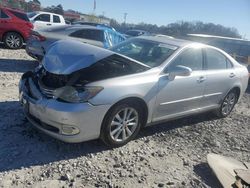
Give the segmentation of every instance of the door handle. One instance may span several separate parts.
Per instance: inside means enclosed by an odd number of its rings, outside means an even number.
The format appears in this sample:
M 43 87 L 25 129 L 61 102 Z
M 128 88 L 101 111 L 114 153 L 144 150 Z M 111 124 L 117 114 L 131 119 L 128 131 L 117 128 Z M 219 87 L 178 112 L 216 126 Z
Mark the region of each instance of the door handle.
M 204 82 L 204 81 L 207 79 L 203 76 L 200 77 L 196 80 L 200 83 Z
M 47 26 L 51 26 L 51 24 L 47 24 Z
M 236 76 L 234 73 L 230 73 L 229 77 L 232 78 Z

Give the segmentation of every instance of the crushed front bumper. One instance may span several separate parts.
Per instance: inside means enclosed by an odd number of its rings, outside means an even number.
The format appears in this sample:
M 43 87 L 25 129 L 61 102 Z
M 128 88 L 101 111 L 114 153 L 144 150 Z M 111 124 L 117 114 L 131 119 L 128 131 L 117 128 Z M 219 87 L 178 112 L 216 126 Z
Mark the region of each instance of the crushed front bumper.
M 19 91 L 20 101 L 23 106 L 24 112 L 27 118 L 35 127 L 49 135 L 60 140 L 71 143 L 76 143 L 99 138 L 100 134 L 101 127 L 102 121 L 106 113 L 110 107 L 109 105 L 104 105 L 94 106 L 88 103 L 67 103 L 58 101 L 54 98 L 49 99 L 42 95 L 38 87 L 28 74 L 24 74 L 19 84 Z

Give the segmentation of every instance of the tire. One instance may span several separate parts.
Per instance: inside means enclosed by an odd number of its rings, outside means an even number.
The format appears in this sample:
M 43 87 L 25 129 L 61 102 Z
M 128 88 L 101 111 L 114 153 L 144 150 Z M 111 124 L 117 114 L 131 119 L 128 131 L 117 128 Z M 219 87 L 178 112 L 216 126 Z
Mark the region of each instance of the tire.
M 216 112 L 216 115 L 220 118 L 224 118 L 228 116 L 230 114 L 238 100 L 238 96 L 239 97 L 236 91 L 237 90 L 231 90 L 226 96 L 223 100 L 220 107 Z
M 126 104 L 125 102 L 120 104 L 113 106 L 106 115 L 103 122 L 101 132 L 101 138 L 102 140 L 107 146 L 112 147 L 119 147 L 124 145 L 135 138 L 140 130 L 142 126 L 143 119 L 142 114 L 142 110 L 138 105 L 131 102 L 127 102 Z
M 10 32 L 6 34 L 5 35 L 3 41 L 6 47 L 10 49 L 20 49 L 23 45 L 24 41 L 21 35 L 15 32 Z

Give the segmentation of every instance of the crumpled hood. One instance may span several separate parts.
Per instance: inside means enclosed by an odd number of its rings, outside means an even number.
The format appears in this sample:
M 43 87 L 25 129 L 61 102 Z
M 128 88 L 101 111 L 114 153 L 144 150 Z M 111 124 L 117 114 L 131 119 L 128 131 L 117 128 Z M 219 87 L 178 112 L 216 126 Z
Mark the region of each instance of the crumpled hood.
M 48 52 L 45 56 L 42 63 L 45 69 L 49 72 L 56 74 L 63 74 L 67 75 L 79 70 L 90 66 L 102 59 L 114 54 L 114 52 L 97 47 L 88 44 L 84 44 L 80 42 L 67 40 L 60 40 L 62 41 L 55 42 L 50 48 Z

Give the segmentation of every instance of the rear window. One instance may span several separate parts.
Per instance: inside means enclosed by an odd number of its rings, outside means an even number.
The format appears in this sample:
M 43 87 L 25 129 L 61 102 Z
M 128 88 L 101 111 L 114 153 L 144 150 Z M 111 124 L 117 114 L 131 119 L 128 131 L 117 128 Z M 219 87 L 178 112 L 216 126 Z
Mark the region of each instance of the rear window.
M 29 19 L 25 13 L 16 12 L 16 11 L 9 10 L 11 13 L 20 19 L 24 20 L 25 21 L 29 22 Z
M 81 30 L 80 30 L 73 32 L 70 36 L 78 38 L 80 38 L 92 40 L 99 41 L 103 42 L 104 40 L 104 32 L 102 30 L 88 29 L 83 29 Z
M 5 18 L 9 18 L 9 17 L 4 11 L 0 9 L 0 18 L 5 19 Z

